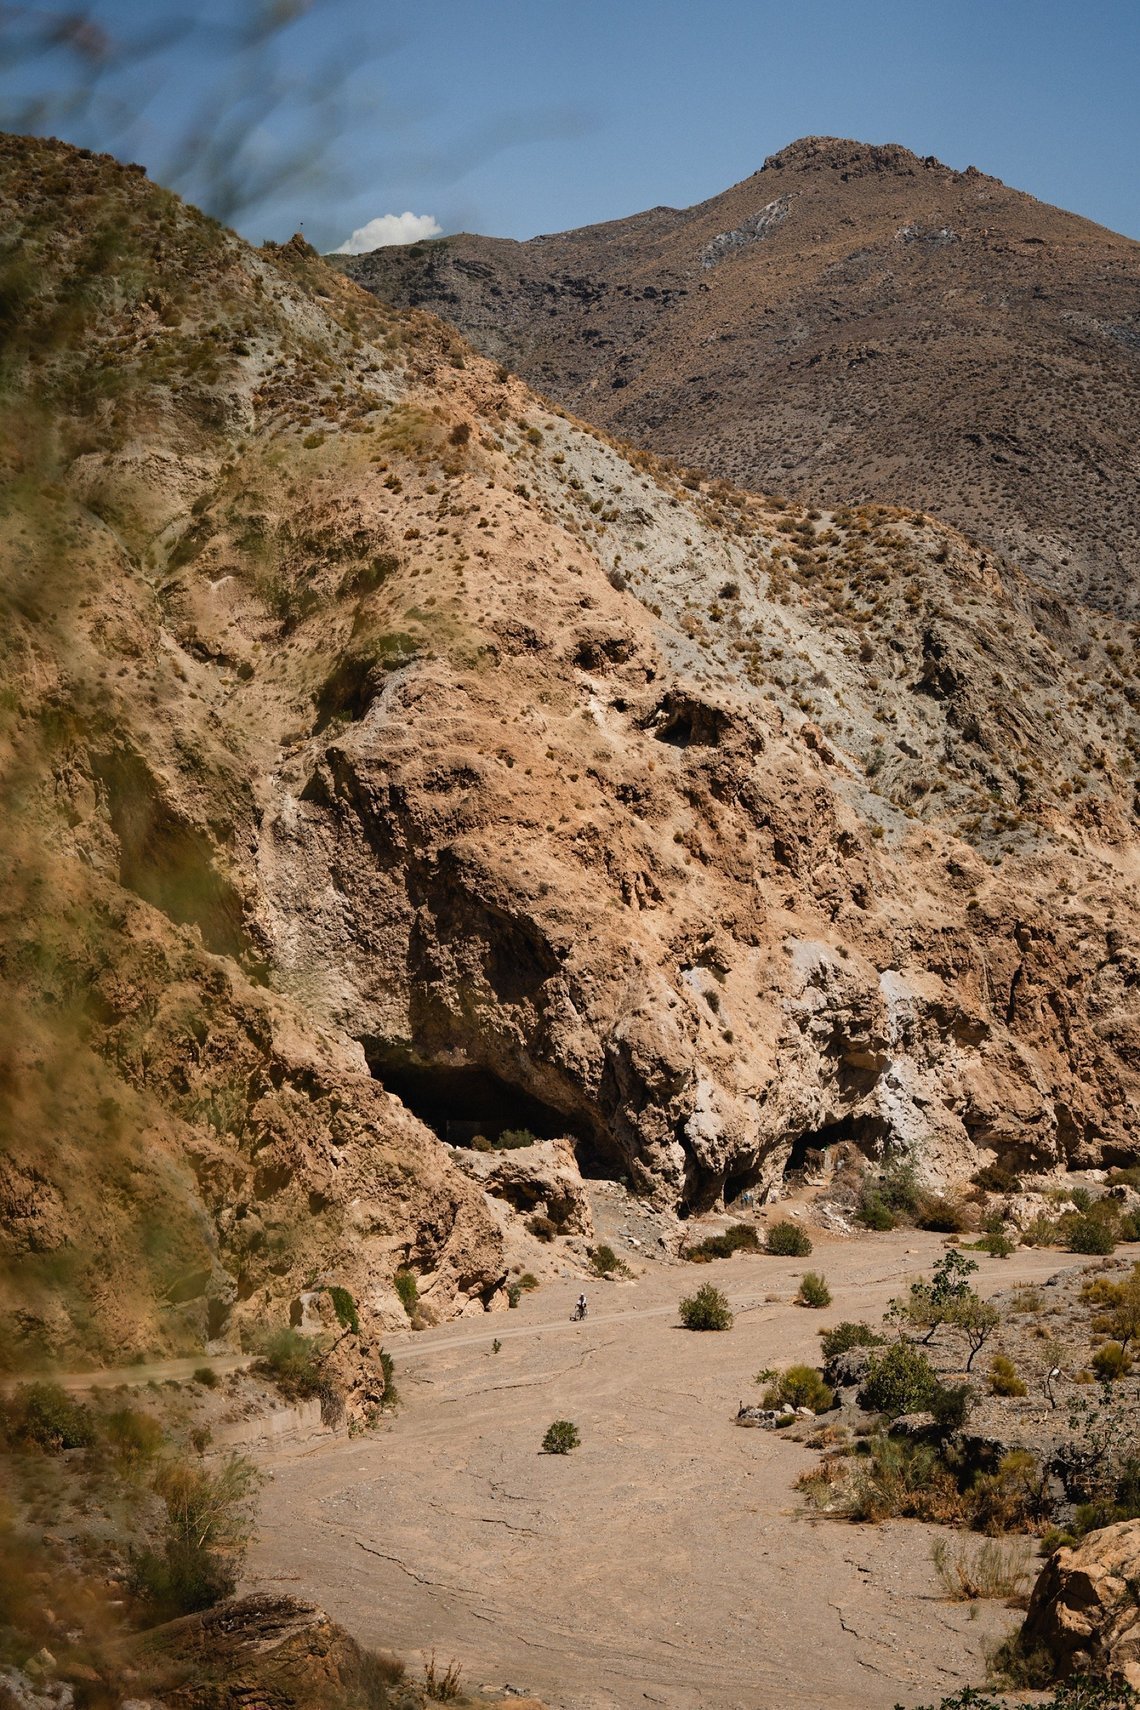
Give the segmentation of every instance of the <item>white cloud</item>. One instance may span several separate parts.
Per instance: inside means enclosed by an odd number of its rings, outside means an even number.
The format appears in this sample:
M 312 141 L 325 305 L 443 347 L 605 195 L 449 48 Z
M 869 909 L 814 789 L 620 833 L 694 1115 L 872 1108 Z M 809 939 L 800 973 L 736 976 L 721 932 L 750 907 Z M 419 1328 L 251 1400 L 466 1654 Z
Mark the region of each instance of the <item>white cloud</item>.
M 373 219 L 353 232 L 332 254 L 360 254 L 385 246 L 411 243 L 441 235 L 443 230 L 433 215 L 408 212 L 401 214 L 386 214 Z

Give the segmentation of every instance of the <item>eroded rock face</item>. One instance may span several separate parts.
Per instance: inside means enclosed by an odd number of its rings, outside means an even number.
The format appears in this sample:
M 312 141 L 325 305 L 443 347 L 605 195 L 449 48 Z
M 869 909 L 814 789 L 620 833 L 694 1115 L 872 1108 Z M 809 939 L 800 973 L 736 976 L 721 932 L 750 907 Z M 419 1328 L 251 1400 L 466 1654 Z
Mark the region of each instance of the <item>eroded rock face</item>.
M 1025 1650 L 1047 1650 L 1062 1678 L 1074 1672 L 1120 1673 L 1135 1690 L 1140 1690 L 1140 1607 L 1135 1589 L 1140 1581 L 1140 1521 L 1125 1521 L 1088 1534 L 1074 1549 L 1062 1548 L 1052 1555 L 1037 1579 L 1021 1636 Z
M 255 252 L 114 165 L 47 143 L 9 138 L 1 150 L 0 212 L 12 230 L 49 231 L 13 383 L 53 413 L 62 450 L 41 468 L 18 406 L 0 442 L 17 493 L 37 492 L 10 537 L 3 928 L 5 1117 L 14 1140 L 0 1163 L 0 1294 L 12 1345 L 59 1358 L 251 1344 L 314 1285 L 351 1291 L 368 1336 L 383 1331 L 395 1270 L 409 1265 L 439 1316 L 492 1305 L 505 1274 L 502 1225 L 441 1141 L 483 1119 L 562 1137 L 663 1206 L 702 1208 L 832 1146 L 909 1153 L 931 1181 L 955 1182 L 989 1159 L 1029 1172 L 1134 1158 L 1140 1081 L 1135 760 L 1140 729 L 1127 627 L 1068 607 L 927 517 L 872 507 L 823 513 L 686 481 L 552 411 L 426 316 L 388 311 L 295 245 Z M 128 234 L 131 264 L 97 285 L 74 347 L 61 340 L 53 306 L 87 254 L 93 221 Z M 85 406 L 81 376 L 113 370 L 121 407 Z

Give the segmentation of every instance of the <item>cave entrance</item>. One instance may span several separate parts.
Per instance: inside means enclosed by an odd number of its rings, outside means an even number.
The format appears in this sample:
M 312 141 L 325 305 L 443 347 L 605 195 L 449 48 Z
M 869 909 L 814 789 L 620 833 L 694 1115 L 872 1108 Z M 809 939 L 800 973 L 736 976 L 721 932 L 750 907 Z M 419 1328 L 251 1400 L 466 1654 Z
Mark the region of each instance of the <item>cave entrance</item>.
M 528 1130 L 540 1140 L 566 1136 L 581 1139 L 582 1125 L 551 1105 L 519 1089 L 489 1069 L 469 1063 L 442 1063 L 423 1060 L 403 1046 L 366 1036 L 360 1040 L 373 1076 L 443 1140 L 454 1145 L 469 1146 L 477 1135 L 496 1142 L 507 1130 Z
M 727 1175 L 724 1182 L 723 1197 L 726 1210 L 746 1193 L 750 1192 L 760 1182 L 762 1172 L 758 1164 L 737 1172 Z
M 806 1130 L 793 1139 L 784 1169 L 784 1176 L 832 1174 L 840 1157 L 838 1148 L 845 1145 L 856 1149 L 869 1158 L 879 1158 L 890 1133 L 889 1123 L 879 1115 L 863 1115 L 842 1118 L 815 1129 Z

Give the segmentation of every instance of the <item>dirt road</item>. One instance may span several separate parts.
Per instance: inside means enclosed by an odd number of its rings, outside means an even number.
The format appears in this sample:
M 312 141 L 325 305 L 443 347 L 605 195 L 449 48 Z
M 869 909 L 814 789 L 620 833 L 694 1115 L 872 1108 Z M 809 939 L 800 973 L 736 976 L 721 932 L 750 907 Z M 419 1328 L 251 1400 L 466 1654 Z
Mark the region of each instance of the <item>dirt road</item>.
M 818 1328 L 843 1318 L 878 1318 L 890 1296 L 939 1256 L 942 1239 L 908 1232 L 819 1245 L 809 1264 L 829 1276 L 835 1302 L 821 1314 L 791 1303 L 803 1261 L 740 1256 L 709 1268 L 653 1266 L 637 1284 L 592 1287 L 589 1320 L 569 1323 L 577 1281 L 556 1282 L 475 1332 L 446 1325 L 393 1346 L 402 1403 L 396 1418 L 368 1437 L 272 1461 L 250 1579 L 317 1600 L 364 1641 L 406 1653 L 413 1672 L 424 1647 L 461 1661 L 466 1681 L 528 1689 L 562 1710 L 617 1710 L 648 1703 L 676 1710 L 874 1710 L 929 1701 L 983 1675 L 982 1646 L 1018 1619 L 1003 1607 L 969 1608 L 941 1601 L 930 1562 L 931 1528 L 907 1521 L 866 1528 L 805 1516 L 791 1483 L 817 1456 L 776 1434 L 734 1427 L 739 1400 L 756 1397 L 756 1370 L 818 1355 Z M 711 1278 L 736 1302 L 737 1322 L 728 1334 L 692 1334 L 677 1327 L 678 1295 Z M 1005 1263 L 981 1258 L 982 1293 L 1022 1280 L 1041 1281 L 1062 1266 L 1058 1254 L 1023 1250 Z M 583 1446 L 565 1458 L 538 1453 L 545 1426 L 560 1416 L 577 1422 Z

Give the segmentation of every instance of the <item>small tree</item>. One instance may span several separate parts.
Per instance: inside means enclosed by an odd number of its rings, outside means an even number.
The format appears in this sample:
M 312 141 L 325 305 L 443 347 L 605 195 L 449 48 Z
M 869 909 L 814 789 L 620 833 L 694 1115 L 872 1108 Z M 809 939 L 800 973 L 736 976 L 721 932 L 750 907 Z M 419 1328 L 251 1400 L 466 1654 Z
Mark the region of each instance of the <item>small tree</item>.
M 998 1311 L 991 1303 L 983 1301 L 971 1291 L 966 1296 L 954 1303 L 954 1309 L 949 1321 L 964 1334 L 970 1350 L 966 1364 L 966 1372 L 970 1371 L 976 1356 L 997 1329 L 1000 1319 Z
M 975 1261 L 966 1259 L 957 1249 L 951 1249 L 935 1267 L 931 1279 L 912 1282 L 908 1295 L 892 1301 L 888 1316 L 902 1327 L 909 1326 L 927 1332 L 919 1338 L 924 1345 L 928 1345 L 942 1325 L 955 1322 L 955 1315 L 961 1303 L 974 1294 L 967 1278 L 979 1269 Z
M 688 1329 L 702 1331 L 717 1331 L 728 1330 L 733 1322 L 733 1314 L 724 1293 L 711 1284 L 705 1284 L 693 1295 L 682 1299 L 679 1308 L 682 1324 Z
M 542 1443 L 542 1452 L 550 1454 L 565 1455 L 580 1445 L 580 1436 L 575 1424 L 568 1420 L 560 1419 L 551 1423 L 544 1436 Z

